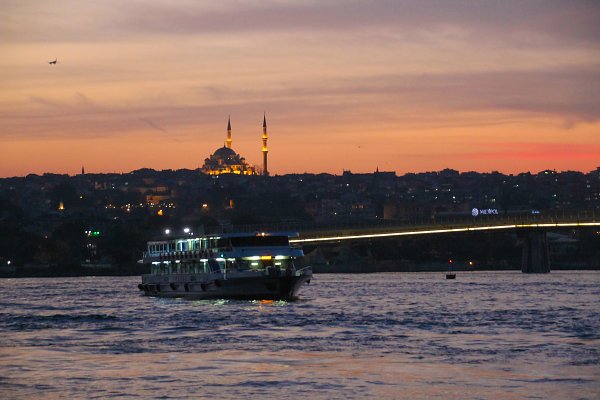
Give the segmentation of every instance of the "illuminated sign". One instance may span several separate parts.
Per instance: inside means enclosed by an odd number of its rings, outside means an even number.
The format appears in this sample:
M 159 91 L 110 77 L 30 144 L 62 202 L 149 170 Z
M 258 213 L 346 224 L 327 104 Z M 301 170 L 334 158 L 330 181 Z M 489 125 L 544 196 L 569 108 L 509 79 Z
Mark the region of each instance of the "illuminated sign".
M 489 208 L 487 209 L 483 209 L 473 208 L 471 211 L 472 216 L 475 217 L 479 216 L 480 215 L 497 215 L 499 214 L 498 209 L 493 209 Z

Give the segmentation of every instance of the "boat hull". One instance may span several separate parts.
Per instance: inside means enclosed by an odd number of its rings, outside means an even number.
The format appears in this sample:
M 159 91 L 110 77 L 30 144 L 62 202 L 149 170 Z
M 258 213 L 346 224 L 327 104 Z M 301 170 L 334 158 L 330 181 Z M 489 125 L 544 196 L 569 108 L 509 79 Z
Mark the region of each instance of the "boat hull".
M 170 276 L 163 276 L 143 275 L 142 283 L 138 286 L 145 296 L 150 296 L 176 298 L 184 298 L 193 300 L 212 299 L 223 299 L 285 300 L 289 301 L 295 300 L 302 285 L 310 282 L 313 273 L 304 273 L 299 275 L 288 276 L 284 275 L 276 276 L 263 275 L 253 276 L 224 276 L 220 274 L 213 274 L 206 276 L 189 275 L 184 277 L 179 276 L 175 282 Z

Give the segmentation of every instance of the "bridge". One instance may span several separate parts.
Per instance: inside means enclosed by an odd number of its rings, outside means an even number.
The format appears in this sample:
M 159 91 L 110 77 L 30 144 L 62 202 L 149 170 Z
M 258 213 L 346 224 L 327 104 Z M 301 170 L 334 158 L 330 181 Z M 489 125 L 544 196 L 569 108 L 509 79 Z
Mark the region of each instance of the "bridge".
M 600 215 L 596 216 L 596 210 L 573 212 L 558 211 L 553 213 L 522 215 L 501 215 L 455 218 L 435 219 L 416 221 L 386 221 L 377 224 L 347 225 L 313 227 L 307 226 L 297 230 L 301 233 L 298 238 L 289 240 L 294 244 L 314 244 L 337 243 L 348 241 L 373 240 L 423 235 L 452 234 L 466 232 L 491 231 L 511 231 L 519 233 L 522 240 L 522 271 L 526 273 L 541 273 L 550 271 L 547 240 L 546 233 L 551 230 L 587 228 L 600 228 Z

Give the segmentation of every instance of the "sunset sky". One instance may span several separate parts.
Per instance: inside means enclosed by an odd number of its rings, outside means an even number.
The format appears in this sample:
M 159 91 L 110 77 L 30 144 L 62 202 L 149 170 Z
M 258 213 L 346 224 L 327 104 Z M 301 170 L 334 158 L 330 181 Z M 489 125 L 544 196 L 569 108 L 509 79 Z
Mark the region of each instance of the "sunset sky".
M 600 165 L 600 2 L 591 0 L 415 1 L 290 0 L 228 1 L 162 0 L 45 1 L 0 0 L 0 178 L 47 172 L 76 174 L 84 164 L 87 172 L 127 172 L 140 168 L 166 169 L 197 168 L 225 141 L 228 114 L 233 127 L 233 148 L 253 164 L 261 165 L 262 112 L 267 114 L 269 137 L 269 167 L 271 174 L 386 170 L 400 174 L 453 168 L 462 171 L 537 172 L 544 169 L 591 171 Z

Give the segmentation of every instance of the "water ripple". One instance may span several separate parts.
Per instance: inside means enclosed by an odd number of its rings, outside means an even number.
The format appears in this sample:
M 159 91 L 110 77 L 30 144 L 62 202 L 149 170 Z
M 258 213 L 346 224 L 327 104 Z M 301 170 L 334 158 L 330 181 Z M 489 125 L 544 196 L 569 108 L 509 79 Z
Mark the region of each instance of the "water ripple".
M 39 397 L 43 393 L 76 398 L 139 397 L 170 398 L 199 397 L 235 398 L 241 396 L 280 398 L 288 393 L 319 398 L 427 398 L 462 397 L 458 394 L 471 391 L 476 398 L 569 397 L 593 398 L 600 390 L 597 371 L 600 364 L 600 273 L 557 273 L 527 276 L 519 273 L 460 273 L 455 282 L 446 282 L 441 274 L 317 275 L 310 286 L 305 287 L 300 301 L 266 303 L 246 301 L 187 301 L 139 296 L 136 277 L 65 278 L 0 280 L 0 368 L 4 373 L 0 380 L 0 397 Z

